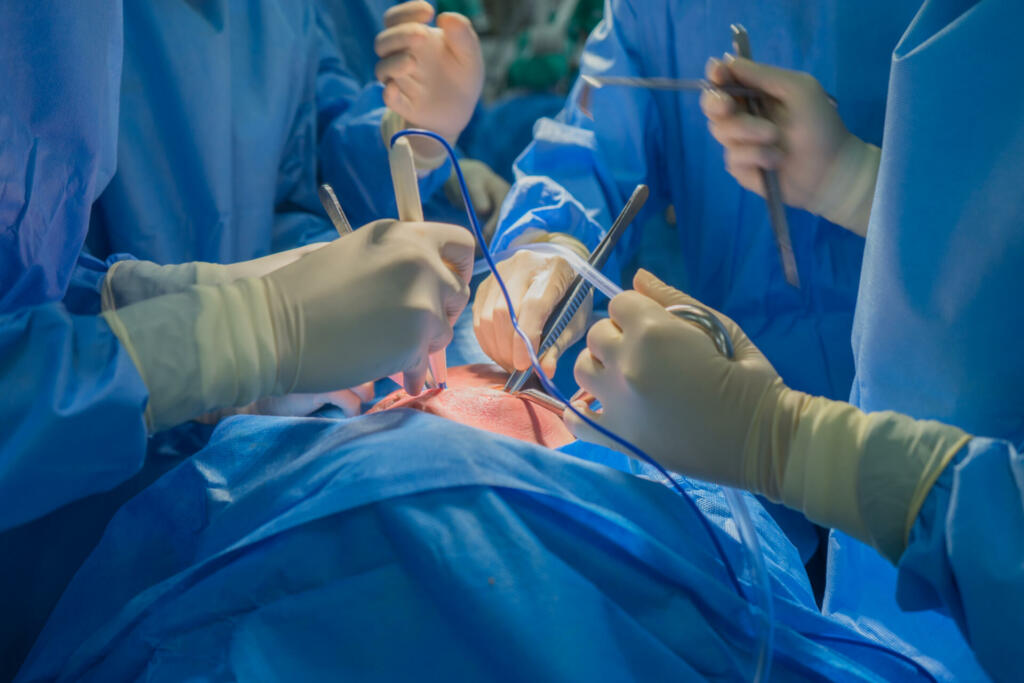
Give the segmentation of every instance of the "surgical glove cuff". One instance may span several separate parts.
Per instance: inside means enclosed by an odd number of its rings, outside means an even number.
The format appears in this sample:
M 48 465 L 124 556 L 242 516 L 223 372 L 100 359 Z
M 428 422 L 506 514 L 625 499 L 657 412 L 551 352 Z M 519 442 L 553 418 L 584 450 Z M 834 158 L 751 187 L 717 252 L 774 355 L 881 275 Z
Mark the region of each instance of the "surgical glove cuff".
M 123 260 L 115 263 L 109 268 L 104 278 L 101 289 L 101 305 L 103 311 L 114 310 L 144 300 L 184 290 L 198 282 L 197 263 L 188 263 L 177 265 L 160 265 L 151 261 Z
M 841 146 L 833 163 L 807 210 L 862 236 L 866 235 L 880 163 L 881 151 L 879 147 L 865 142 L 850 134 Z
M 437 142 L 430 141 L 430 146 L 437 146 L 438 153 L 430 155 L 422 153 L 426 140 L 418 137 L 410 137 L 410 143 L 413 150 L 415 166 L 419 175 L 424 175 L 442 166 L 447 159 L 447 153 Z M 391 139 L 397 133 L 411 127 L 405 119 L 391 109 L 386 109 L 381 122 L 381 132 L 386 148 L 390 149 Z
M 247 404 L 272 393 L 277 375 L 276 348 L 267 299 L 267 286 L 261 279 L 245 279 L 229 285 L 190 287 L 179 293 L 165 295 L 103 314 L 109 325 L 131 356 L 149 392 L 146 419 L 151 433 L 170 427 L 214 409 Z
M 549 243 L 563 246 L 570 249 L 580 255 L 582 259 L 588 260 L 590 256 L 590 252 L 584 243 L 569 234 L 557 232 L 551 232 L 544 230 L 533 228 L 528 228 L 515 240 L 511 244 L 512 247 L 528 244 Z
M 815 397 L 789 407 L 799 412 L 782 483 L 782 503 L 802 511 L 809 519 L 825 526 L 837 528 L 871 545 L 895 564 L 906 546 L 910 530 L 927 494 L 943 469 L 970 438 L 960 429 L 932 421 L 921 421 L 893 412 L 866 414 L 850 404 Z

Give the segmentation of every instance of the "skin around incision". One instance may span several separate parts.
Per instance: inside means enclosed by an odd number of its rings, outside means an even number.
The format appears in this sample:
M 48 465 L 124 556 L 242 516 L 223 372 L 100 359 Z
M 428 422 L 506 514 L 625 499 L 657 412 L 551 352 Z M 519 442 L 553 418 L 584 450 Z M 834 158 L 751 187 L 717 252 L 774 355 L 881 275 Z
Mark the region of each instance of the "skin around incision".
M 562 421 L 560 412 L 524 397 L 507 393 L 501 389 L 508 374 L 496 365 L 479 364 L 448 368 L 448 389 L 432 389 L 412 398 L 403 390 L 396 391 L 382 399 L 368 413 L 372 413 L 401 408 L 419 410 L 477 428 L 555 449 L 575 440 Z

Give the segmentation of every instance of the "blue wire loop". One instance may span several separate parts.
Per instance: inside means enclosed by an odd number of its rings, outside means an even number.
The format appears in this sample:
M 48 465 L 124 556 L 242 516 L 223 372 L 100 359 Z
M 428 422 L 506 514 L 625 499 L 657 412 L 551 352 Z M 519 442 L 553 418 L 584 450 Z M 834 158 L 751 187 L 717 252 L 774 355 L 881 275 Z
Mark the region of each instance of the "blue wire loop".
M 510 312 L 511 322 L 516 333 L 523 341 L 529 353 L 532 366 L 545 390 L 565 405 L 567 409 L 596 431 L 652 467 L 665 478 L 693 510 L 708 534 L 733 586 L 740 597 L 753 603 L 745 593 L 732 565 L 710 523 L 694 501 L 664 467 L 638 447 L 592 420 L 574 407 L 564 395 L 547 377 L 541 368 L 539 360 L 527 335 L 520 329 L 511 298 L 489 250 L 470 198 L 464 176 L 451 145 L 441 136 L 431 131 L 419 129 L 407 129 L 394 134 L 390 140 L 391 147 L 399 139 L 406 136 L 419 136 L 434 139 L 443 146 L 453 165 L 472 230 L 490 270 L 501 291 Z M 763 564 L 756 538 L 745 539 L 741 529 L 741 541 L 747 546 L 752 540 L 756 553 L 752 549 L 755 575 L 762 577 L 757 588 L 767 595 L 767 602 L 764 606 L 767 623 L 761 637 L 760 654 L 757 665 L 757 681 L 767 674 L 770 666 L 773 625 L 771 596 L 764 590 L 770 590 Z M 736 516 L 736 503 L 743 504 L 737 493 L 731 500 L 726 497 Z

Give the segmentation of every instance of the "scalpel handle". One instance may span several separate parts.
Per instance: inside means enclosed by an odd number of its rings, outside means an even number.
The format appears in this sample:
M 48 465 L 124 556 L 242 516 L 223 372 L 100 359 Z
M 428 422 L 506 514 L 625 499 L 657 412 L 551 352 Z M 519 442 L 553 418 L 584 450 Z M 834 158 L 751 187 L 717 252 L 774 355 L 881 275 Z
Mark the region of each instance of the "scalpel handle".
M 413 151 L 407 138 L 402 137 L 393 144 L 389 152 L 389 161 L 399 217 L 401 221 L 420 222 L 424 220 Z M 445 348 L 430 354 L 429 369 L 435 386 L 446 388 L 447 368 Z
M 774 170 L 762 169 L 761 174 L 765 190 L 765 195 L 774 236 L 787 282 L 794 287 L 800 288 L 800 281 L 794 253 L 778 174 Z M 749 37 L 745 28 L 737 23 L 731 26 L 734 50 L 739 57 L 752 59 Z M 749 113 L 760 118 L 766 118 L 761 98 L 739 98 Z

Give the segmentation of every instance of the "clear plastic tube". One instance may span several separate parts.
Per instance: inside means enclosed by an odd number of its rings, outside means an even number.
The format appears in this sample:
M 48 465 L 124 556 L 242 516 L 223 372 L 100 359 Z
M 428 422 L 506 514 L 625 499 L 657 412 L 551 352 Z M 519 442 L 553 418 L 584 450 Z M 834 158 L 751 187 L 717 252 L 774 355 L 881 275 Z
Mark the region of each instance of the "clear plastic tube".
M 391 139 L 391 144 L 401 137 L 412 135 L 430 137 L 442 144 L 453 164 L 472 230 L 484 252 L 483 262 L 487 268 L 474 269 L 474 274 L 490 271 L 494 276 L 511 311 L 513 328 L 524 341 L 531 358 L 531 363 L 546 391 L 564 404 L 566 408 L 599 432 L 620 445 L 631 454 L 655 468 L 695 511 L 708 533 L 713 545 L 720 556 L 731 581 L 742 598 L 749 600 L 710 524 L 695 503 L 660 464 L 633 444 L 591 420 L 575 408 L 555 385 L 545 375 L 529 340 L 519 327 L 516 314 L 506 287 L 496 267 L 496 260 L 522 249 L 559 255 L 566 259 L 577 273 L 610 298 L 622 292 L 621 288 L 591 266 L 572 250 L 550 243 L 528 244 L 493 255 L 488 251 L 479 221 L 471 202 L 463 174 L 453 149 L 441 136 L 429 131 L 409 129 L 395 134 Z M 757 599 L 751 602 L 750 612 L 759 626 L 757 657 L 751 681 L 767 680 L 770 674 L 774 635 L 774 615 L 772 595 L 766 565 L 748 509 L 741 495 L 733 489 L 722 487 L 725 499 L 736 524 L 747 561 L 750 565 Z M 760 604 L 760 609 L 753 606 L 755 602 Z
M 622 288 L 586 261 L 575 251 L 563 245 L 543 242 L 524 244 L 504 250 L 491 256 L 496 261 L 501 261 L 520 251 L 528 251 L 559 256 L 566 260 L 577 274 L 583 275 L 584 279 L 610 299 L 623 292 Z M 474 266 L 474 275 L 490 271 L 486 259 L 479 259 Z

